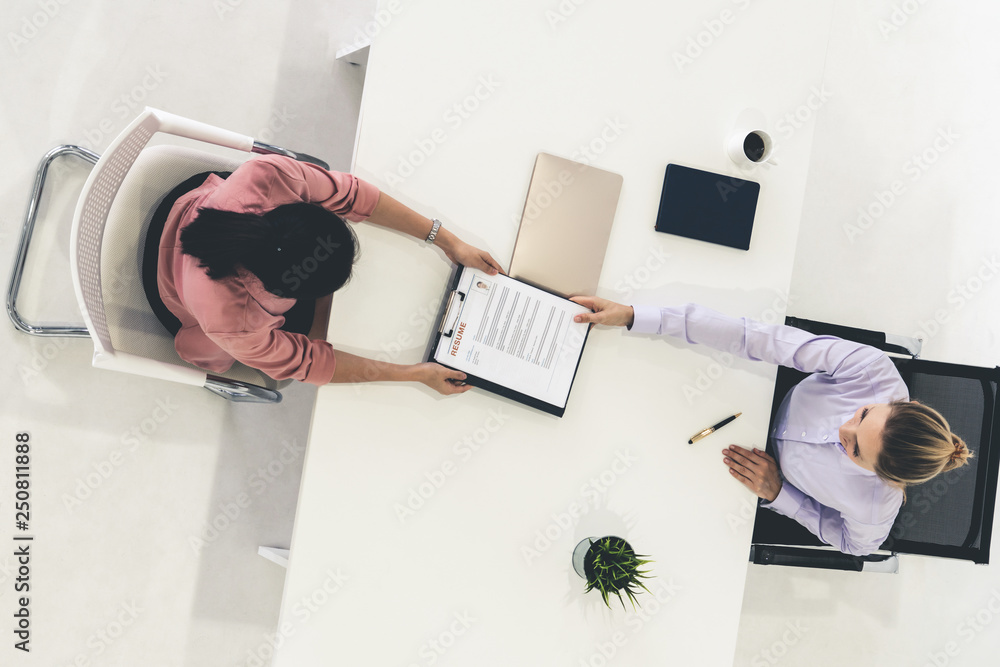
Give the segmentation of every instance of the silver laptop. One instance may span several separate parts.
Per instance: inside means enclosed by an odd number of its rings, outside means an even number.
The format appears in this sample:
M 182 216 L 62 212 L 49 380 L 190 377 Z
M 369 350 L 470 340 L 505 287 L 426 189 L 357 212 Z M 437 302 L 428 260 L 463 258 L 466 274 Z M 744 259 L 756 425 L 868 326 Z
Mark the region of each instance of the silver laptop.
M 541 152 L 536 159 L 514 249 L 509 272 L 512 277 L 563 296 L 592 295 L 596 293 L 623 180 L 621 175 Z

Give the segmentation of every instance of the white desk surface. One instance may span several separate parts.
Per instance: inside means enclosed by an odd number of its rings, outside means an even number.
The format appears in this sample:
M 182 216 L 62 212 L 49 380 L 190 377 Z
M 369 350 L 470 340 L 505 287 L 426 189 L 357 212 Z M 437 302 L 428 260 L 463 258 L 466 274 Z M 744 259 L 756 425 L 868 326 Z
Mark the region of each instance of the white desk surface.
M 275 665 L 565 665 L 732 664 L 750 540 L 754 498 L 725 471 L 719 450 L 731 442 L 764 446 L 775 369 L 685 345 L 598 328 L 591 333 L 564 419 L 557 419 L 478 390 L 447 399 L 413 384 L 333 386 L 320 389 L 305 466 L 282 606 Z M 711 9 L 696 3 L 537 3 L 521 0 L 492 5 L 442 0 L 383 6 L 391 19 L 375 38 L 368 69 L 355 173 L 429 216 L 433 216 L 507 265 L 535 154 L 542 151 L 579 159 L 576 147 L 593 142 L 592 164 L 623 174 L 624 185 L 601 281 L 601 295 L 635 304 L 698 301 L 729 313 L 776 320 L 783 318 L 812 139 L 812 123 L 779 121 L 804 106 L 821 84 L 831 3 L 736 2 Z M 335 298 L 329 340 L 340 349 L 408 364 L 421 360 L 450 268 L 440 252 L 385 230 L 358 224 L 364 252 L 351 285 Z M 666 163 L 670 162 L 740 176 L 722 146 L 743 108 L 762 111 L 778 144 L 778 166 L 749 176 L 762 184 L 751 248 L 747 253 L 653 232 Z M 652 590 L 662 599 L 643 594 L 641 612 L 608 610 L 571 570 L 570 553 L 580 538 L 618 534 L 655 560 Z M 742 418 L 694 446 L 685 444 L 691 434 L 738 410 Z M 679 69 L 673 55 L 688 48 L 688 38 L 708 44 L 694 61 Z M 461 118 L 454 104 L 478 107 Z M 399 172 L 400 159 L 420 166 Z

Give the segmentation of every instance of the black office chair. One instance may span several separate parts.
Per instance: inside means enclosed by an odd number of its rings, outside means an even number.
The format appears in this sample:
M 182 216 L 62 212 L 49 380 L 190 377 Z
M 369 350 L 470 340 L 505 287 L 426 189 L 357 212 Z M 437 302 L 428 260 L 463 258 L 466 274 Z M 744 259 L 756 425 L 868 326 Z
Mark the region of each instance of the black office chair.
M 902 507 L 887 539 L 876 553 L 861 557 L 844 554 L 822 542 L 796 521 L 761 507 L 757 509 L 750 560 L 755 563 L 845 570 L 895 572 L 898 567 L 898 554 L 915 554 L 967 560 L 988 565 L 1000 463 L 1000 454 L 993 440 L 1000 429 L 999 395 L 1000 367 L 988 368 L 918 360 L 919 342 L 871 331 L 788 317 L 785 324 L 818 334 L 831 335 L 868 344 L 888 352 L 904 355 L 892 358 L 913 398 L 925 402 L 942 413 L 954 431 L 963 438 L 974 457 L 967 466 L 940 475 L 924 484 L 908 487 L 906 503 Z M 777 410 L 788 391 L 807 375 L 782 366 L 778 372 L 772 408 L 771 427 Z

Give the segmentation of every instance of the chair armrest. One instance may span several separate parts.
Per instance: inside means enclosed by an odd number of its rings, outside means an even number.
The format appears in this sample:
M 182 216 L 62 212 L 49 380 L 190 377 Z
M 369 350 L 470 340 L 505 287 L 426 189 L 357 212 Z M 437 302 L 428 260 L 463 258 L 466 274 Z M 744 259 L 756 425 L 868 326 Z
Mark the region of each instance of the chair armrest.
M 767 565 L 777 565 L 850 571 L 873 571 L 893 573 L 898 572 L 898 558 L 893 554 L 873 554 L 866 556 L 855 556 L 828 549 L 812 549 L 786 546 L 764 545 L 751 545 L 750 561 L 756 564 Z
M 252 152 L 259 154 L 276 154 L 291 158 L 298 161 L 314 164 L 328 170 L 330 169 L 329 164 L 323 160 L 302 152 L 295 151 L 254 140 L 253 145 Z
M 208 374 L 205 380 L 204 387 L 215 394 L 234 402 L 267 403 L 278 404 L 282 399 L 281 393 L 270 389 L 249 383 Z

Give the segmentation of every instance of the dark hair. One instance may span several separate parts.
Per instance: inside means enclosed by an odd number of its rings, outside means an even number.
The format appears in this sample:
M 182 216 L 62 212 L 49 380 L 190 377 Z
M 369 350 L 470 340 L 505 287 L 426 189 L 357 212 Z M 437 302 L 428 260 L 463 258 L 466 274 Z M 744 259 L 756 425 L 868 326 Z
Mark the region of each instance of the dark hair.
M 280 297 L 303 299 L 315 299 L 335 292 L 348 282 L 358 253 L 357 239 L 351 227 L 339 216 L 315 204 L 297 203 L 277 207 L 261 216 L 206 208 L 199 209 L 197 217 L 181 232 L 180 239 L 183 252 L 198 259 L 210 278 L 217 280 L 237 275 L 241 268 L 254 274 L 268 291 Z
M 949 424 L 941 414 L 932 408 L 915 401 L 897 401 L 889 404 L 890 412 L 886 420 L 882 436 L 882 446 L 874 466 L 876 474 L 884 480 L 902 486 L 923 483 L 941 473 L 967 464 L 972 455 L 962 438 L 951 432 Z

